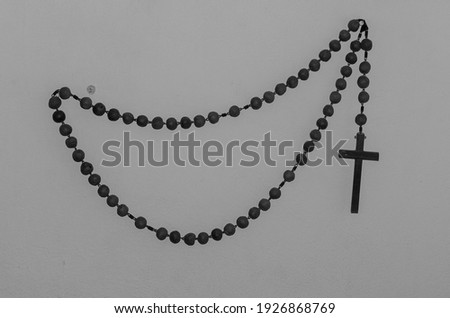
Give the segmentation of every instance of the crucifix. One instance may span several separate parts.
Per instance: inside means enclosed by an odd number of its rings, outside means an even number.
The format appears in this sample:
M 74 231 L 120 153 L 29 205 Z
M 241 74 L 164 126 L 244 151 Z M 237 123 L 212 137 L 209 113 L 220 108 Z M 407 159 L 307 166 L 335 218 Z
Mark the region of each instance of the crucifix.
M 351 159 L 355 159 L 354 173 L 351 208 L 351 213 L 358 213 L 359 204 L 360 190 L 362 170 L 362 164 L 363 160 L 379 161 L 379 152 L 372 152 L 364 151 L 364 144 L 365 134 L 362 132 L 358 132 L 356 136 L 356 150 L 339 150 L 339 157 L 344 158 Z

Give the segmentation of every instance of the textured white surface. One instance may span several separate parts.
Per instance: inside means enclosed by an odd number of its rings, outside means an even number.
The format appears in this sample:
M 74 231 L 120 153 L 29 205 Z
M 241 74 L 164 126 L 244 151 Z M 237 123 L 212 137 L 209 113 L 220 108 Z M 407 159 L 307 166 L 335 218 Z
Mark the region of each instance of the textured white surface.
M 305 297 L 450 296 L 450 237 L 448 145 L 450 108 L 448 104 L 449 66 L 449 1 L 359 1 L 0 1 L 0 88 L 2 103 L 0 121 L 1 204 L 0 241 L 0 297 Z M 67 85 L 79 96 L 86 96 L 86 86 L 96 85 L 94 100 L 137 114 L 172 116 L 204 114 L 211 110 L 226 111 L 231 104 L 244 105 L 252 96 L 259 95 L 304 67 L 355 16 L 367 19 L 374 48 L 370 55 L 371 99 L 367 106 L 366 150 L 380 151 L 380 163 L 364 163 L 360 215 L 349 214 L 353 169 L 338 166 L 304 169 L 267 214 L 231 238 L 192 248 L 157 241 L 146 231 L 137 231 L 131 222 L 117 217 L 81 175 L 54 123 L 46 103 L 52 91 Z M 146 216 L 153 225 L 199 233 L 235 220 L 279 182 L 284 168 L 251 168 L 97 168 L 107 184 L 137 213 Z M 339 74 L 348 45 L 299 88 L 258 111 L 248 111 L 236 119 L 226 119 L 216 126 L 208 125 L 195 133 L 203 140 L 210 138 L 221 140 L 260 138 L 269 129 L 277 139 L 287 138 L 301 144 L 311 130 Z M 119 138 L 125 127 L 81 110 L 73 100 L 63 105 L 81 147 L 97 167 L 101 159 L 100 146 L 108 138 Z M 358 110 L 356 80 L 353 75 L 329 126 L 338 138 L 352 138 L 356 130 L 353 119 Z M 171 136 L 167 130 L 157 131 L 128 127 L 135 139 L 157 141 Z

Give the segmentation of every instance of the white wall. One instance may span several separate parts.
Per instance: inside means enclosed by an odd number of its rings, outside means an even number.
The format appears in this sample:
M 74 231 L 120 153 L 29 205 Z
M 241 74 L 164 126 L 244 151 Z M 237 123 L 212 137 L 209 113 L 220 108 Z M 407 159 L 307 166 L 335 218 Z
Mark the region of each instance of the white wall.
M 0 119 L 1 204 L 0 241 L 0 296 L 7 297 L 261 297 L 382 297 L 450 296 L 450 266 L 448 137 L 450 108 L 448 104 L 449 70 L 449 1 L 55 1 L 0 1 L 0 85 L 2 104 Z M 271 210 L 234 237 L 190 248 L 156 240 L 148 231 L 136 231 L 131 221 L 117 217 L 81 175 L 52 120 L 46 101 L 55 89 L 67 85 L 79 96 L 87 95 L 86 87 L 93 83 L 97 89 L 93 99 L 126 111 L 168 117 L 227 110 L 231 104 L 243 105 L 305 66 L 353 18 L 366 18 L 375 47 L 371 52 L 370 101 L 367 105 L 366 150 L 380 151 L 380 162 L 364 162 L 360 215 L 349 214 L 353 165 L 302 169 L 294 182 L 283 189 L 282 199 L 274 203 Z M 228 168 L 97 168 L 105 181 L 138 215 L 144 215 L 154 225 L 198 233 L 233 221 L 279 183 L 284 167 Z M 318 118 L 344 62 L 347 45 L 311 79 L 259 111 L 249 111 L 235 119 L 225 119 L 217 126 L 209 125 L 195 132 L 201 140 L 257 139 L 270 130 L 277 139 L 294 139 L 300 146 Z M 73 100 L 63 105 L 76 137 L 96 167 L 101 159 L 100 148 L 105 139 L 120 138 L 124 128 L 136 139 L 157 141 L 171 137 L 171 133 L 113 123 L 81 110 Z M 352 119 L 358 110 L 356 76 L 352 77 L 329 127 L 337 138 L 349 138 L 351 148 L 356 127 Z

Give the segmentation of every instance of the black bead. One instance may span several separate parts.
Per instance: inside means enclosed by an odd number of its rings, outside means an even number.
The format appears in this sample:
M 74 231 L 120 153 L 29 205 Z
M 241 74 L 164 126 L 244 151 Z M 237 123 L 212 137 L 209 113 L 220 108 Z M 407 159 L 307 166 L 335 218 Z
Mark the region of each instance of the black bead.
M 369 39 L 363 39 L 361 42 L 361 49 L 365 51 L 369 51 L 371 50 L 373 45 L 371 40 Z
M 75 137 L 71 136 L 69 137 L 65 140 L 66 147 L 67 146 L 69 148 L 76 148 L 77 144 L 77 139 Z
M 290 170 L 286 170 L 283 175 L 283 179 L 287 182 L 290 182 L 294 180 L 295 178 L 295 174 L 294 172 Z
M 177 120 L 175 118 L 171 117 L 166 120 L 166 127 L 170 130 L 175 130 L 177 128 L 178 124 Z
M 333 91 L 330 95 L 330 97 L 329 98 L 331 103 L 335 104 L 340 102 L 341 100 L 341 94 L 337 91 Z
M 198 115 L 194 117 L 194 125 L 198 128 L 203 127 L 205 125 L 205 121 L 206 121 L 204 116 L 200 115 Z
M 353 52 L 357 52 L 360 51 L 361 48 L 359 40 L 355 40 L 350 43 L 350 48 Z
M 323 109 L 323 113 L 324 115 L 329 117 L 333 115 L 334 113 L 334 109 L 332 105 L 325 105 Z
M 330 40 L 329 46 L 330 50 L 334 52 L 336 52 L 340 50 L 341 49 L 341 45 L 339 41 L 337 40 L 332 40 L 331 42 Z
M 360 63 L 359 67 L 359 71 L 364 74 L 366 74 L 370 72 L 371 68 L 371 66 L 369 62 L 365 61 L 364 61 Z
M 168 232 L 166 228 L 162 227 L 160 227 L 156 232 L 156 236 L 159 240 L 163 240 L 168 236 Z
M 321 138 L 321 132 L 317 129 L 315 129 L 310 132 L 310 138 L 314 141 L 319 141 Z
M 235 234 L 235 225 L 234 225 L 230 223 L 229 223 L 224 226 L 224 233 L 229 236 L 233 236 L 231 235 Z
M 266 211 L 270 209 L 271 204 L 269 200 L 265 198 L 264 198 L 260 200 L 258 204 L 259 209 L 263 211 Z
M 347 87 L 347 83 L 345 79 L 341 78 L 339 78 L 338 80 L 337 78 L 335 85 L 338 90 L 343 90 Z
M 365 124 L 366 124 L 367 120 L 367 118 L 365 114 L 359 114 L 355 117 L 355 121 L 357 125 L 361 126 Z
M 59 94 L 60 98 L 65 100 L 71 97 L 72 95 L 70 89 L 68 87 L 64 87 L 59 90 Z
M 309 64 L 309 67 L 311 71 L 315 72 L 319 70 L 320 68 L 320 61 L 316 59 L 312 59 Z
M 152 119 L 151 125 L 153 129 L 157 130 L 162 129 L 163 125 L 164 127 L 164 122 L 162 118 L 158 116 Z M 145 121 L 145 119 L 142 119 L 142 125 Z M 148 123 L 148 118 L 147 120 L 147 124 L 145 124 L 145 127 Z M 143 125 L 142 127 L 144 127 Z
M 212 229 L 211 236 L 214 240 L 219 241 L 222 239 L 223 235 L 223 233 L 221 229 L 215 228 L 213 231 Z
M 196 237 L 194 233 L 189 233 L 184 236 L 184 241 L 188 246 L 192 246 L 196 243 L 195 242 Z
M 358 20 L 355 19 L 350 21 L 349 20 L 348 27 L 349 30 L 354 32 L 358 30 L 360 26 L 360 24 Z
M 72 154 L 72 157 L 75 162 L 80 162 L 84 160 L 85 156 L 85 155 L 84 151 L 83 151 L 79 149 L 75 150 Z
M 101 181 L 101 177 L 97 174 L 91 174 L 88 179 L 88 181 L 91 185 L 95 186 L 99 185 Z
M 260 209 L 257 207 L 253 207 L 249 209 L 248 216 L 252 219 L 257 219 L 259 217 L 260 213 Z
M 207 243 L 209 240 L 209 236 L 206 232 L 202 232 L 198 234 L 197 238 L 198 242 L 202 245 L 207 244 Z
M 359 77 L 357 81 L 357 84 L 360 88 L 364 89 L 368 87 L 370 83 L 369 78 L 367 76 L 363 75 Z
M 286 85 L 284 83 L 280 83 L 275 86 L 275 93 L 280 96 L 282 96 L 286 91 Z
M 341 30 L 339 34 L 339 39 L 344 42 L 348 41 L 351 37 L 351 35 L 349 31 L 347 30 Z
M 146 228 L 147 224 L 147 220 L 144 217 L 140 216 L 135 219 L 135 224 L 136 228 L 141 229 L 142 229 Z
M 261 98 L 257 97 L 253 97 L 250 102 L 251 108 L 255 110 L 256 110 L 260 109 L 262 105 L 262 101 Z
M 107 197 L 109 195 L 110 191 L 109 187 L 105 185 L 100 185 L 97 192 L 100 197 Z
M 319 56 L 320 60 L 326 62 L 330 60 L 331 58 L 331 54 L 330 50 L 326 49 L 322 50 L 319 54 Z
M 122 116 L 122 121 L 123 119 L 124 124 L 128 125 L 134 122 L 134 116 L 133 114 L 129 112 L 124 112 Z
M 117 210 L 117 214 L 122 217 L 127 216 L 129 211 L 129 208 L 124 204 L 120 204 L 119 206 L 118 204 Z
M 358 100 L 360 103 L 364 103 L 368 102 L 370 97 L 368 93 L 365 91 L 361 91 L 358 95 Z
M 232 106 L 231 106 L 229 110 L 229 114 L 231 117 L 235 117 L 239 116 L 240 112 L 240 108 L 238 106 L 234 105 Z
M 183 129 L 187 129 L 191 127 L 192 123 L 193 122 L 189 119 L 191 118 L 186 117 L 182 117 L 180 121 L 180 125 Z
M 107 116 L 109 120 L 113 121 L 117 121 L 120 117 L 120 113 L 117 109 L 113 108 L 108 111 L 108 115 Z
M 290 88 L 294 88 L 298 86 L 298 78 L 294 76 L 290 76 L 287 80 L 286 85 Z
M 61 106 L 62 102 L 60 98 L 57 96 L 52 96 L 49 100 L 48 104 L 49 108 L 53 109 L 57 109 Z
M 218 113 L 214 111 L 213 111 L 208 114 L 208 119 L 210 122 L 210 123 L 214 124 L 218 122 L 220 117 Z
M 80 167 L 80 170 L 83 175 L 88 175 L 92 173 L 93 169 L 93 165 L 91 163 L 87 162 L 83 162 Z
M 275 187 L 274 187 L 270 189 L 269 194 L 270 198 L 272 199 L 276 199 L 280 198 L 281 194 L 281 190 Z
M 111 207 L 115 207 L 117 206 L 119 202 L 119 198 L 115 195 L 109 195 L 107 198 L 107 205 Z
M 57 122 L 55 123 L 60 123 L 64 121 L 66 118 L 66 117 L 64 112 L 60 110 L 56 110 L 53 114 L 53 121 Z
M 181 239 L 181 236 L 179 231 L 172 231 L 169 236 L 170 241 L 175 244 L 179 243 Z
M 94 114 L 98 116 L 101 116 L 105 114 L 106 110 L 106 108 L 104 104 L 100 103 L 96 103 L 92 109 Z
M 138 126 L 141 127 L 146 127 L 148 124 L 149 120 L 148 120 L 147 116 L 143 115 L 139 115 L 136 120 Z
M 355 64 L 357 61 L 357 57 L 355 53 L 351 52 L 347 54 L 345 59 L 347 63 L 351 64 Z
M 266 91 L 263 96 L 264 101 L 269 104 L 273 102 L 275 98 L 275 93 L 270 91 Z
M 300 80 L 305 81 L 309 78 L 309 72 L 306 68 L 302 68 L 298 73 L 298 76 Z
M 86 109 L 90 109 L 92 106 L 92 102 L 91 98 L 87 97 L 83 97 L 80 101 L 80 104 L 81 108 Z
M 303 146 L 303 150 L 306 152 L 311 152 L 313 151 L 315 146 L 313 141 L 306 141 Z
M 296 156 L 296 162 L 301 166 L 305 166 L 308 161 L 307 154 L 305 153 L 301 153 Z
M 244 229 L 248 227 L 249 223 L 248 218 L 244 216 L 240 216 L 239 219 L 238 217 L 236 223 L 239 228 Z
M 350 66 L 343 66 L 340 71 L 342 76 L 345 77 L 350 77 L 352 73 L 352 70 Z
M 328 125 L 328 121 L 324 118 L 319 118 L 316 123 L 316 124 L 318 128 L 324 130 L 322 129 L 326 129 Z

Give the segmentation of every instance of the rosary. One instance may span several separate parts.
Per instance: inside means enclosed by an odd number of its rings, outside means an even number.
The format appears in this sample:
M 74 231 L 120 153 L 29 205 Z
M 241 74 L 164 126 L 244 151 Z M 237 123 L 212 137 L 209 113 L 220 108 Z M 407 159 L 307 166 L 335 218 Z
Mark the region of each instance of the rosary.
M 359 65 L 360 76 L 357 81 L 357 86 L 362 89 L 358 95 L 360 111 L 355 118 L 355 122 L 359 127 L 356 137 L 356 150 L 339 150 L 340 158 L 355 159 L 351 209 L 351 213 L 358 213 L 362 166 L 363 160 L 379 161 L 379 153 L 364 151 L 364 145 L 365 135 L 362 128 L 368 120 L 364 112 L 365 104 L 370 99 L 366 89 L 369 85 L 368 73 L 372 67 L 367 60 L 369 52 L 372 48 L 372 42 L 368 37 L 368 27 L 364 19 L 353 19 L 348 24 L 348 28 L 340 31 L 338 38 L 329 42 L 329 48 L 319 52 L 318 59 L 312 59 L 307 68 L 300 69 L 297 76 L 290 76 L 285 83 L 276 84 L 274 91 L 268 91 L 264 93 L 262 98 L 258 97 L 251 98 L 250 103 L 242 107 L 234 105 L 230 107 L 228 111 L 220 114 L 214 111 L 209 112 L 208 116 L 197 115 L 192 119 L 185 116 L 178 120 L 172 117 L 164 120 L 160 117 L 154 117 L 150 120 L 146 115 L 135 116 L 128 112 L 121 113 L 115 108 L 107 109 L 103 103 L 94 104 L 90 97 L 80 98 L 72 93 L 68 87 L 63 87 L 55 91 L 50 98 L 48 105 L 53 111 L 53 121 L 59 124 L 59 133 L 66 138 L 65 143 L 68 148 L 73 150 L 72 157 L 75 162 L 81 163 L 80 170 L 83 175 L 87 176 L 89 184 L 96 187 L 99 196 L 106 199 L 107 205 L 115 209 L 120 217 L 127 217 L 133 220 L 137 229 L 146 229 L 156 233 L 156 237 L 161 240 L 168 238 L 172 243 L 176 244 L 183 240 L 186 245 L 193 246 L 197 240 L 202 246 L 210 240 L 220 241 L 224 235 L 231 236 L 235 234 L 236 228 L 243 229 L 247 228 L 250 220 L 256 220 L 260 215 L 261 211 L 268 211 L 271 206 L 271 201 L 281 198 L 281 189 L 286 183 L 294 180 L 297 168 L 305 165 L 308 160 L 308 154 L 314 150 L 316 144 L 321 138 L 321 130 L 325 130 L 328 126 L 328 118 L 334 114 L 334 104 L 338 104 L 341 100 L 341 91 L 345 89 L 347 85 L 346 79 L 352 75 L 352 67 L 358 60 L 356 53 L 360 51 L 364 51 L 364 59 Z M 299 81 L 307 81 L 310 73 L 319 71 L 322 62 L 328 62 L 331 58 L 332 52 L 338 52 L 341 48 L 341 43 L 351 40 L 351 32 L 359 31 L 357 39 L 350 42 L 350 51 L 345 58 L 347 64 L 340 69 L 342 77 L 337 79 L 335 85 L 336 89 L 329 94 L 329 103 L 323 109 L 323 117 L 319 118 L 316 123 L 317 127 L 310 132 L 309 139 L 303 145 L 303 152 L 296 155 L 294 165 L 283 173 L 283 181 L 276 187 L 271 187 L 267 198 L 260 199 L 257 205 L 250 208 L 246 216 L 241 216 L 233 223 L 228 223 L 222 228 L 215 228 L 210 233 L 202 232 L 197 235 L 190 233 L 183 235 L 178 231 L 174 230 L 170 232 L 164 227 L 154 227 L 147 223 L 147 219 L 141 216 L 135 217 L 129 210 L 128 206 L 120 202 L 118 196 L 111 194 L 109 187 L 101 182 L 101 177 L 94 172 L 93 164 L 85 160 L 85 152 L 78 148 L 78 141 L 72 134 L 72 127 L 65 122 L 66 118 L 65 113 L 59 109 L 63 101 L 71 97 L 80 103 L 81 108 L 87 110 L 92 109 L 93 113 L 98 116 L 106 115 L 110 121 L 117 121 L 121 119 L 126 126 L 135 122 L 140 127 L 150 126 L 157 131 L 165 127 L 173 131 L 179 126 L 184 129 L 188 129 L 193 125 L 198 128 L 203 127 L 208 121 L 211 125 L 218 123 L 221 117 L 238 117 L 241 112 L 250 108 L 254 110 L 260 109 L 264 103 L 273 103 L 276 96 L 282 96 L 288 88 L 293 89 L 298 86 Z

